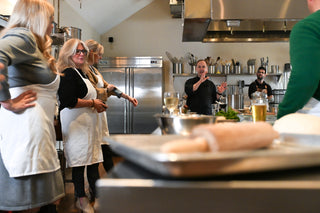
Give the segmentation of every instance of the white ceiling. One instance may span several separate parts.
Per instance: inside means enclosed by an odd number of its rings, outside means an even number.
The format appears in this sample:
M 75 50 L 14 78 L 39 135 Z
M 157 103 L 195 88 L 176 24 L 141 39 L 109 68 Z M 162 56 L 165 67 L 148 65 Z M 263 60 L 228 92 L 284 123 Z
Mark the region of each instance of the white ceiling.
M 67 0 L 66 2 L 90 24 L 99 34 L 103 34 L 129 17 L 149 4 L 155 0 Z

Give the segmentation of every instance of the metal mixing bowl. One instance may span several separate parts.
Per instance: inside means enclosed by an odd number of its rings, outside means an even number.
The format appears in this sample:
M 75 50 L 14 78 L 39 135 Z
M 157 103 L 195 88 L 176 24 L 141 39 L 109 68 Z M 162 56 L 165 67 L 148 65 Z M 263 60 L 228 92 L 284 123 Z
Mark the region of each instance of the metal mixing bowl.
M 155 115 L 154 115 L 161 130 L 162 134 L 173 134 L 190 135 L 192 128 L 200 124 L 214 123 L 216 117 L 207 115 L 189 114 L 176 115 L 162 114 L 157 114 Z

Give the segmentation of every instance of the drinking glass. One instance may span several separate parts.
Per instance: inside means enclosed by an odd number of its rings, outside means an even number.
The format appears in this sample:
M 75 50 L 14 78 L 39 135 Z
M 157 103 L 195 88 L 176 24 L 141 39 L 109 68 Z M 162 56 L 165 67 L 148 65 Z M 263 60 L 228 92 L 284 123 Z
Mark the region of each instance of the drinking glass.
M 167 109 L 169 110 L 171 116 L 173 114 L 174 110 L 178 107 L 179 101 L 179 93 L 177 92 L 165 92 L 164 95 L 164 103 Z
M 266 115 L 268 102 L 267 98 L 261 95 L 262 96 L 258 96 L 254 97 L 252 101 L 251 100 L 251 104 L 252 114 L 253 122 L 262 121 L 266 121 Z
M 212 114 L 214 117 L 219 110 L 219 106 L 218 108 L 219 104 L 217 103 L 213 104 L 212 105 Z

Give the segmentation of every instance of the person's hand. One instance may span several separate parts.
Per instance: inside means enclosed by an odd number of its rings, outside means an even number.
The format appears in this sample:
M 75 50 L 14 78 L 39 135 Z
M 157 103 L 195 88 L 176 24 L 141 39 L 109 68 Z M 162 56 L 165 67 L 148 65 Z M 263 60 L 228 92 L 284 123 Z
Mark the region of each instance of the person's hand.
M 260 92 L 267 94 L 267 89 L 264 89 Z
M 114 90 L 115 88 L 116 87 L 112 84 L 108 84 L 107 89 L 108 92 L 110 92 Z
M 228 83 L 224 82 L 219 86 L 218 85 L 217 89 L 219 93 L 223 93 L 226 89 L 227 88 L 227 84 Z
M 95 110 L 99 113 L 106 111 L 106 109 L 109 107 L 99 99 L 94 99 L 94 104 L 93 106 Z
M 208 79 L 210 78 L 206 76 L 206 72 L 203 72 L 200 77 L 200 81 L 201 83 L 207 80 Z
M 0 83 L 5 80 L 5 76 L 2 74 L 0 74 Z M 3 63 L 0 63 L 0 70 L 3 70 L 5 66 L 4 65 Z M 0 84 L 0 89 L 1 91 L 2 87 Z
M 0 75 L 0 83 L 5 80 L 5 76 L 1 74 Z M 0 89 L 1 91 L 2 87 L 0 84 Z
M 33 103 L 37 98 L 37 93 L 32 91 L 33 90 L 29 90 L 24 92 L 15 98 L 13 99 L 11 99 L 1 102 L 0 103 L 4 108 L 8 110 L 13 112 L 18 113 L 26 109 L 27 108 L 33 107 L 37 104 Z
M 135 98 L 131 98 L 133 97 L 128 96 L 128 100 L 136 107 L 138 104 L 138 100 Z

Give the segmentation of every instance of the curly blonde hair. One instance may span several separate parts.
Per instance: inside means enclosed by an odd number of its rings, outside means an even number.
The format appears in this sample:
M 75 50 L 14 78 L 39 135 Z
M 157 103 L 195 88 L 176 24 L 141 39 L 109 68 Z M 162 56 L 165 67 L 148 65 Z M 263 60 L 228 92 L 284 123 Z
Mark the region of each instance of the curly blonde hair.
M 3 37 L 7 31 L 13 28 L 19 27 L 23 27 L 29 29 L 34 35 L 39 49 L 47 60 L 49 67 L 54 73 L 58 73 L 55 66 L 55 60 L 51 53 L 51 48 L 52 40 L 48 34 L 48 28 L 52 23 L 54 12 L 54 7 L 50 3 L 45 0 L 18 0 L 15 5 L 12 14 L 6 27 L 1 33 L 1 37 Z

